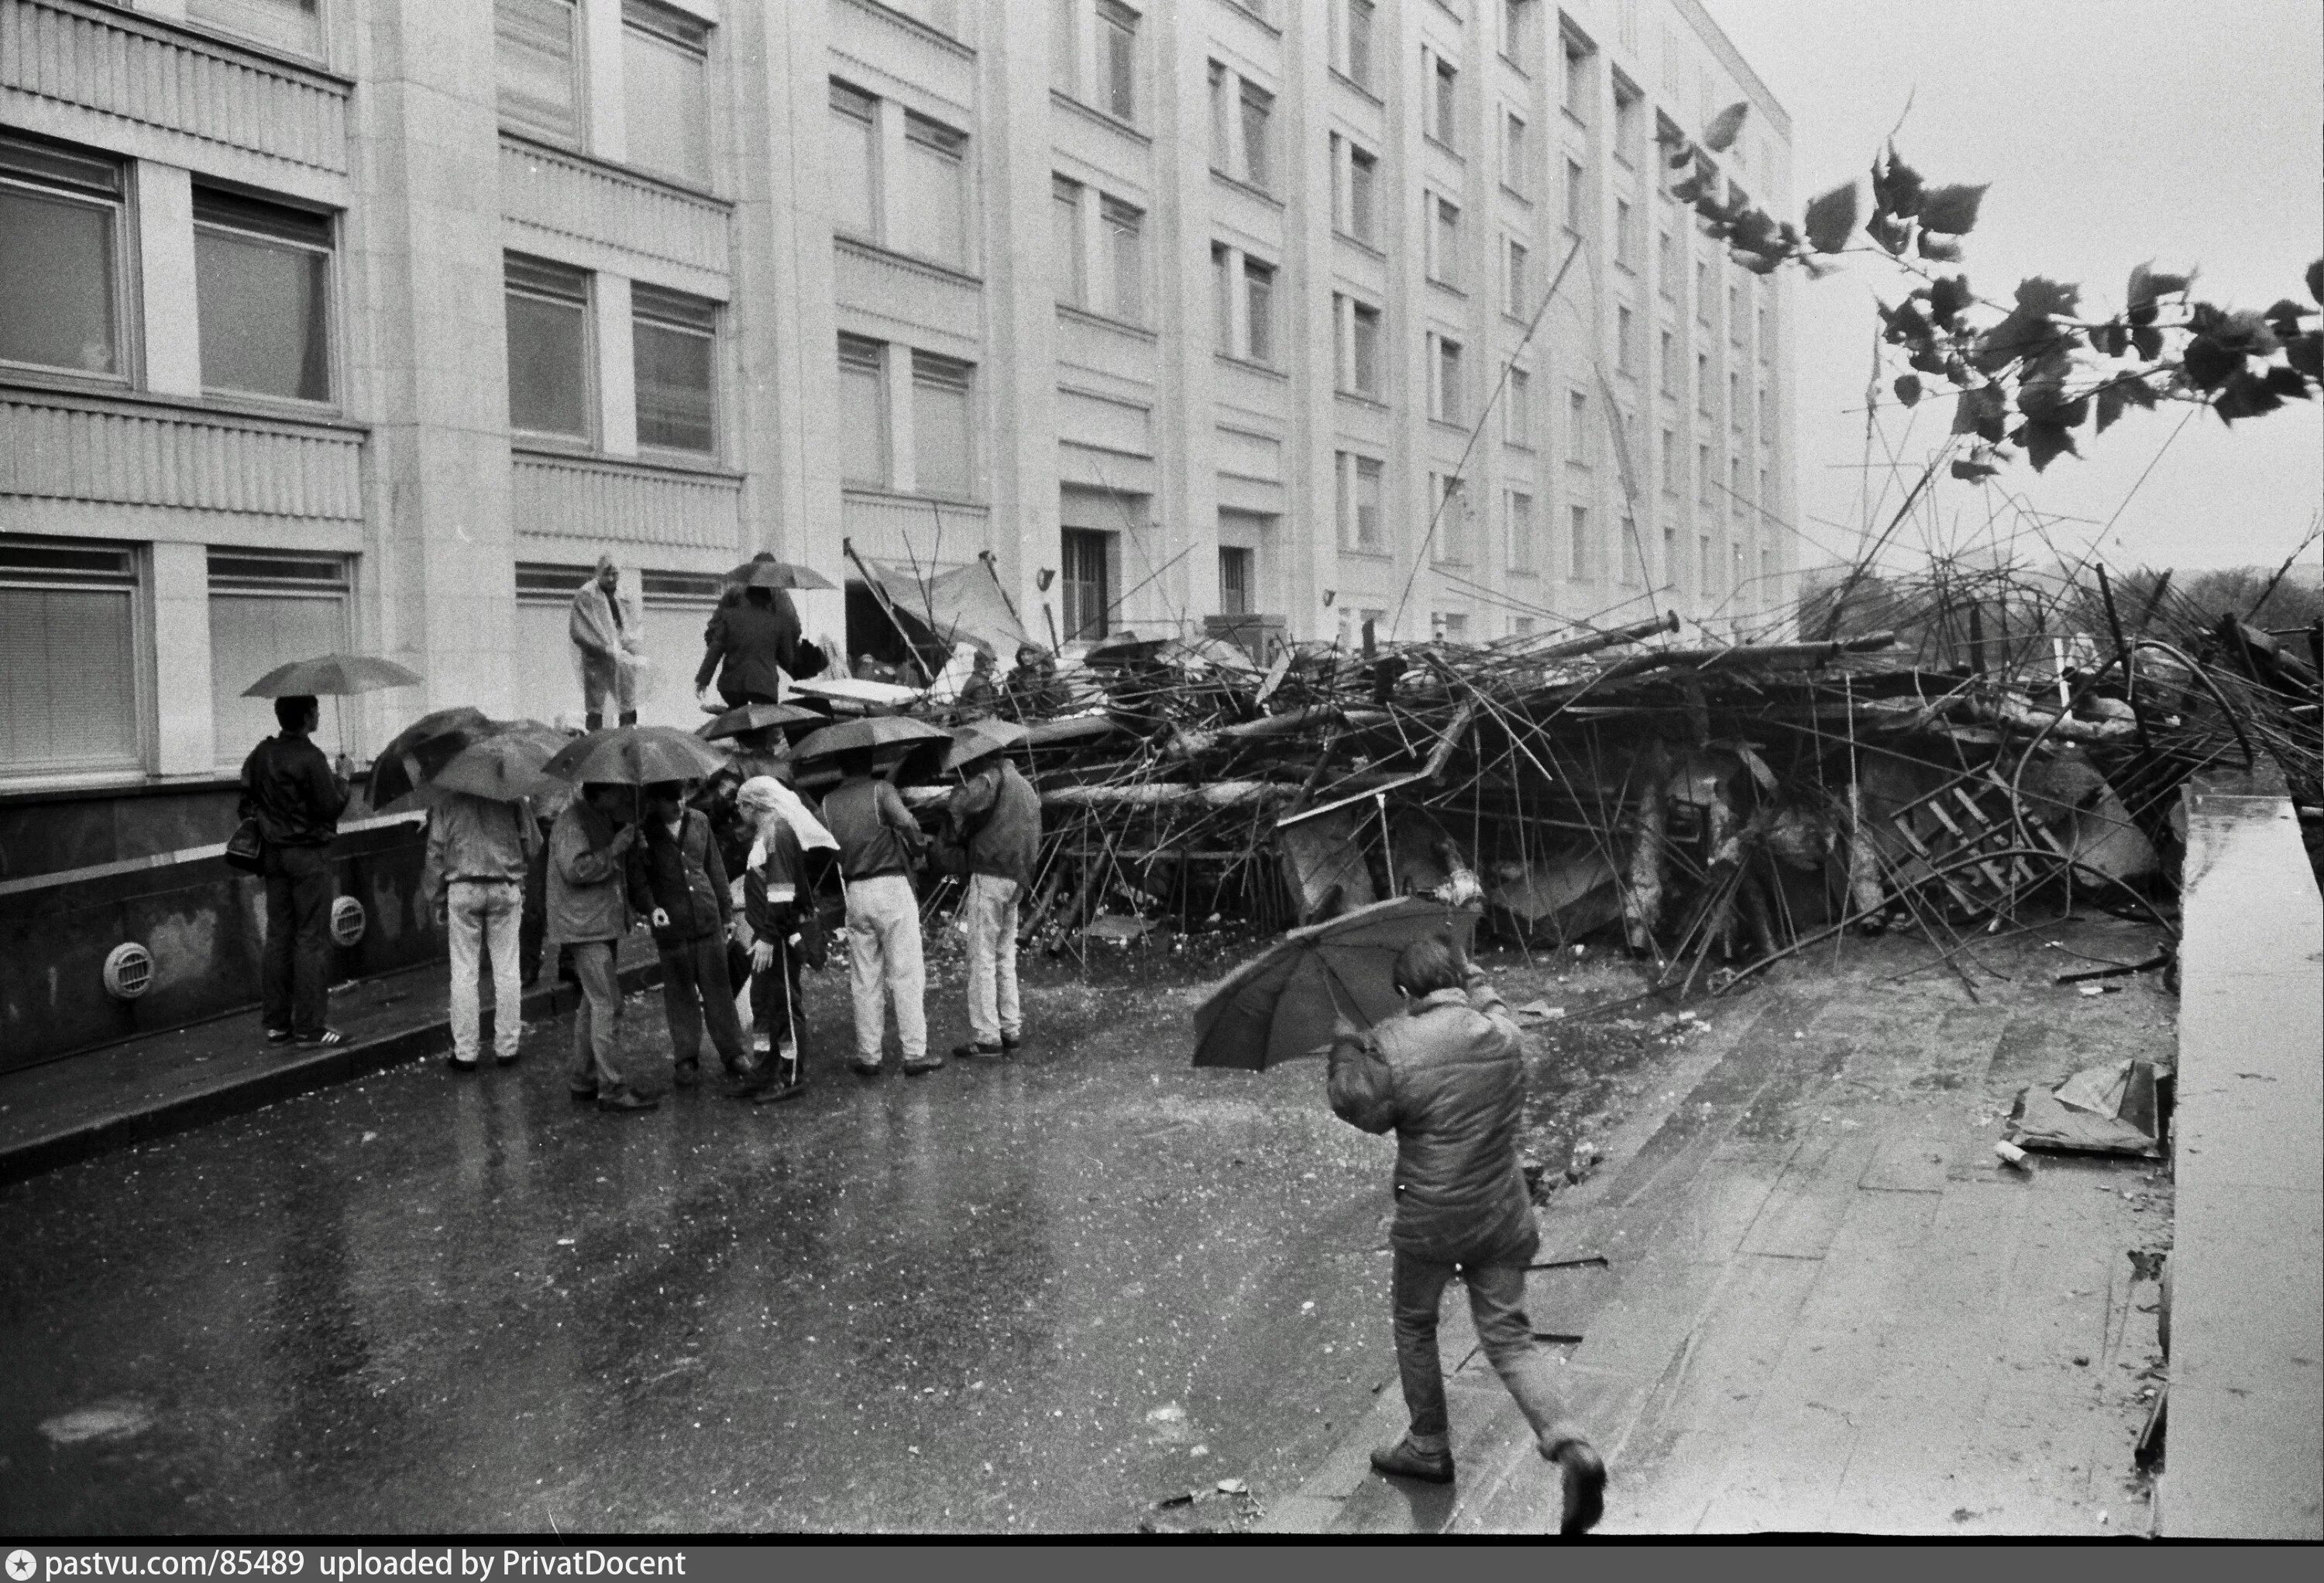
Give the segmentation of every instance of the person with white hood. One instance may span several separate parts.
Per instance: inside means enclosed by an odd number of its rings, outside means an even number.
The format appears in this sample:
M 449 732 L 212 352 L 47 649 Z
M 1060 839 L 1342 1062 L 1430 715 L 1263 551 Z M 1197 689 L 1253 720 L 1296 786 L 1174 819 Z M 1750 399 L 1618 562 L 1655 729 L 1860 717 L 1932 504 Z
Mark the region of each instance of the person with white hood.
M 760 1053 L 730 1094 L 759 1105 L 798 1098 L 806 1088 L 800 1040 L 800 968 L 802 961 L 821 970 L 828 958 L 805 856 L 810 846 L 836 850 L 837 843 L 797 794 L 773 776 L 759 775 L 745 781 L 737 792 L 737 809 L 755 826 L 756 835 L 743 871 L 744 916 L 750 937 L 752 1007 Z
M 638 612 L 628 606 L 620 591 L 620 570 L 611 554 L 600 555 L 592 576 L 575 593 L 568 628 L 584 694 L 586 728 L 594 732 L 604 726 L 604 703 L 610 694 L 618 705 L 618 725 L 630 726 L 637 722 L 638 673 L 643 659 Z

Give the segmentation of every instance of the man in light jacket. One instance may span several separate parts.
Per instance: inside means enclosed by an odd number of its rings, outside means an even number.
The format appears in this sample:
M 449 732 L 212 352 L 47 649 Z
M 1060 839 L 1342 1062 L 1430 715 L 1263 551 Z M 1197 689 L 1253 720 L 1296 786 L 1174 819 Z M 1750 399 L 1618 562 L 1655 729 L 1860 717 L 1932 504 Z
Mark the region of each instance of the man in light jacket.
M 575 1099 L 595 1102 L 601 1111 L 632 1112 L 655 1109 L 658 1101 L 635 1090 L 623 1074 L 620 1032 L 623 1000 L 616 975 L 615 950 L 632 923 L 625 881 L 625 858 L 637 836 L 634 824 L 616 829 L 606 810 L 622 795 L 613 788 L 585 786 L 558 817 L 550 834 L 548 886 L 549 940 L 568 945 L 583 997 L 574 1023 L 576 1064 L 567 1085 Z
M 971 1041 L 954 1049 L 955 1057 L 997 1060 L 1021 1044 L 1023 1023 L 1017 970 L 1017 940 L 1020 900 L 1030 884 L 1042 835 L 1038 794 L 1005 755 L 996 749 L 953 794 L 947 810 L 950 839 L 965 849 L 970 875 L 962 912 L 967 928 Z
M 526 875 L 540 836 L 528 803 L 495 801 L 462 792 L 442 792 L 429 810 L 427 854 L 420 885 L 423 904 L 432 906 L 448 931 L 450 965 L 449 1010 L 455 1045 L 447 1062 L 456 1072 L 474 1072 L 480 1062 L 479 945 L 489 951 L 494 975 L 495 1054 L 499 1065 L 509 1066 L 518 1059 L 521 1023 L 521 930 Z
M 609 693 L 617 702 L 619 725 L 627 726 L 637 723 L 635 658 L 642 648 L 636 613 L 626 608 L 619 592 L 619 569 L 611 555 L 600 555 L 592 578 L 576 591 L 567 628 L 583 683 L 586 728 L 594 731 L 603 727 L 604 704 Z
M 1602 1513 L 1604 1463 L 1577 1426 L 1566 1418 L 1523 1309 L 1526 1269 L 1538 1247 L 1538 1229 L 1516 1153 L 1526 1076 L 1518 1031 L 1497 991 L 1450 941 L 1431 936 L 1406 945 L 1395 964 L 1396 986 L 1409 1006 L 1362 1035 L 1344 1027 L 1331 1051 L 1327 1095 L 1335 1115 L 1367 1133 L 1397 1133 L 1392 1291 L 1394 1332 L 1411 1429 L 1397 1445 L 1371 1453 L 1372 1467 L 1384 1474 L 1436 1483 L 1452 1482 L 1449 1422 L 1435 1332 L 1443 1287 L 1457 1274 L 1467 1284 L 1478 1340 L 1535 1432 L 1540 1455 L 1560 1467 L 1564 1489 L 1561 1532 L 1587 1532 Z

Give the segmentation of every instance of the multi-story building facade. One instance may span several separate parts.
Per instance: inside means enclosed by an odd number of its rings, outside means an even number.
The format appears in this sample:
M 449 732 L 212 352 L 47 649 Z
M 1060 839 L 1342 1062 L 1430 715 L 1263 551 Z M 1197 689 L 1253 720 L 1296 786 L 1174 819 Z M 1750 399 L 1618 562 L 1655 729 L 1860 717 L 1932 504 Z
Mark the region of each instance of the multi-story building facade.
M 1064 640 L 1271 614 L 1291 636 L 1492 636 L 1677 608 L 1712 620 L 1782 606 L 1793 495 L 1785 285 L 1738 269 L 1665 195 L 1657 125 L 1695 134 L 1727 103 L 1753 106 L 1721 173 L 1776 213 L 1791 208 L 1786 117 L 1693 0 L 0 0 L 0 788 L 209 779 L 235 763 L 268 721 L 242 687 L 279 660 L 343 647 L 397 656 L 427 676 L 426 690 L 352 700 L 325 728 L 358 759 L 420 708 L 458 702 L 550 718 L 576 711 L 565 605 L 601 551 L 639 579 L 658 688 L 647 717 L 694 721 L 690 676 L 719 572 L 761 547 L 845 581 L 851 560 L 950 567 L 986 555 L 1030 628 Z M 844 634 L 841 596 L 802 598 L 811 633 Z

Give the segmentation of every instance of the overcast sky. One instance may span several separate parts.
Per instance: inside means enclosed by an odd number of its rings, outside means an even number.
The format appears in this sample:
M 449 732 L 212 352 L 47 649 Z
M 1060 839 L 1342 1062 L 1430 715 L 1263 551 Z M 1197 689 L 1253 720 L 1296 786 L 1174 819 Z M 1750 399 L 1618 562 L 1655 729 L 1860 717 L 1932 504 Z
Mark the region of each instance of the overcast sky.
M 2324 248 L 2324 3 L 2300 0 L 1703 0 L 1793 119 L 1793 185 L 1799 202 L 1865 169 L 1900 114 L 1899 153 L 1931 182 L 1992 182 L 1962 265 L 1980 293 L 2006 301 L 2017 279 L 2034 273 L 2083 285 L 2083 307 L 2119 308 L 2129 267 L 2150 258 L 2166 271 L 2198 266 L 2197 294 L 2227 306 L 2263 309 L 2285 295 L 2306 301 L 2301 274 Z M 2303 536 L 2324 499 L 2324 419 L 2312 403 L 2226 428 L 2211 414 L 2166 403 L 2149 414 L 2134 412 L 2100 439 L 2079 435 L 2089 458 L 2061 458 L 2038 477 L 2022 458 L 1998 477 L 2039 514 L 2065 518 L 2052 532 L 2061 547 L 2078 554 L 2104 531 L 2103 557 L 2112 565 L 2215 566 L 2280 561 Z M 1869 510 L 1860 491 L 1875 290 L 1894 301 L 1908 289 L 1875 262 L 1859 260 L 1821 282 L 1795 280 L 1798 460 L 1803 564 L 1827 559 L 1850 543 L 1866 516 L 1891 514 L 1903 485 L 1890 485 L 1887 511 Z M 1950 401 L 1880 412 L 1887 444 L 1917 472 L 1950 421 Z M 1940 532 L 1969 537 L 1993 516 L 1984 491 L 1947 479 L 1937 496 Z

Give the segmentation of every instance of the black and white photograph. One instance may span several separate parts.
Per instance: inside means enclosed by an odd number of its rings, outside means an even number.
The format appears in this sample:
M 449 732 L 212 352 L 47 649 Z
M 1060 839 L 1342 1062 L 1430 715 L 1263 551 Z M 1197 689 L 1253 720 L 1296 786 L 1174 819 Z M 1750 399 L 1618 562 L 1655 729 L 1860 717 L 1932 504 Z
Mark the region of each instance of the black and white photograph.
M 2324 1541 L 2324 3 L 2269 0 L 0 0 L 0 1542 L 10 1583 L 91 1575 L 761 1578 L 796 1541 L 1343 1547 L 1376 1539 L 1690 1544 Z

